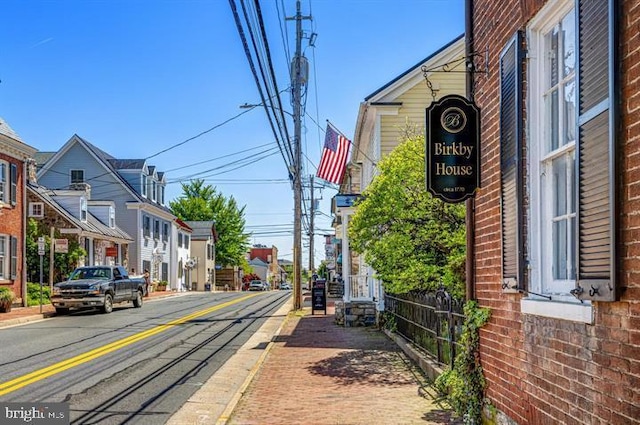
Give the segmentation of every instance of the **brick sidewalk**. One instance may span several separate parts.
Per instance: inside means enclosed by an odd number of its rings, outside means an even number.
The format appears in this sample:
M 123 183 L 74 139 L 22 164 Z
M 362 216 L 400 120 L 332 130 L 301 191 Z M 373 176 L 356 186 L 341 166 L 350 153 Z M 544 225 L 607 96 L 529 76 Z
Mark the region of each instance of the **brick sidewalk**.
M 328 315 L 310 315 L 310 309 L 305 309 L 305 315 L 291 314 L 263 363 L 244 393 L 226 423 L 231 425 L 252 424 L 268 425 L 291 424 L 317 425 L 358 424 L 374 425 L 425 424 L 443 424 L 462 423 L 454 421 L 451 411 L 436 403 L 433 398 L 434 393 L 419 369 L 405 355 L 396 344 L 375 328 L 344 328 L 334 324 L 333 308 L 329 306 Z

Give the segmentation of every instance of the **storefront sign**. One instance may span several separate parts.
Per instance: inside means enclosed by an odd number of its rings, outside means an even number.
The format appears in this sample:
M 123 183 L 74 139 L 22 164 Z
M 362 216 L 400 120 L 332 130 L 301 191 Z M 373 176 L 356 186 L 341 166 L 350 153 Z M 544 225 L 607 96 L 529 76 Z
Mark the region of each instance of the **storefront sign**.
M 426 176 L 427 190 L 434 196 L 447 203 L 458 203 L 474 196 L 480 181 L 480 116 L 479 111 L 475 104 L 458 95 L 448 95 L 436 102 L 432 103 L 426 111 Z

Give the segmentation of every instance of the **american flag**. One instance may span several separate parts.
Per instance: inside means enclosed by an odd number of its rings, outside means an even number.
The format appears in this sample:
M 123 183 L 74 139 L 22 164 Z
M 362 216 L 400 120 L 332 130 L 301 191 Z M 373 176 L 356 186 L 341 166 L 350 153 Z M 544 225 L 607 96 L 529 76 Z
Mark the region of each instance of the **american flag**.
M 342 180 L 346 165 L 351 142 L 345 137 L 340 134 L 328 124 L 326 131 L 324 146 L 317 172 L 317 177 L 321 178 L 331 183 L 340 184 Z

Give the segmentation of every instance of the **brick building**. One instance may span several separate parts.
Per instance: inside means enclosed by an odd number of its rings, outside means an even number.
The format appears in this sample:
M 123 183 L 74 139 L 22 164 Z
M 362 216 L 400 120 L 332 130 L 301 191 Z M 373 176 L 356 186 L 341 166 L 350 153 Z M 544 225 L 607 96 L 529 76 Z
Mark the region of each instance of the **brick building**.
M 18 303 L 26 305 L 26 273 L 25 246 L 26 224 L 26 165 L 33 157 L 37 150 L 25 144 L 4 120 L 0 117 L 0 286 L 9 288 L 15 293 Z
M 249 256 L 248 260 L 259 259 L 267 265 L 266 281 L 271 285 L 272 289 L 279 287 L 282 279 L 282 274 L 278 262 L 278 249 L 274 246 L 268 247 L 264 245 L 255 245 L 249 249 Z
M 482 112 L 481 148 L 482 180 L 473 211 L 474 237 L 473 296 L 493 313 L 490 321 L 481 331 L 481 359 L 488 384 L 486 396 L 498 412 L 498 423 L 539 424 L 640 424 L 640 36 L 640 3 L 632 0 L 467 0 L 467 51 L 476 67 L 469 90 Z

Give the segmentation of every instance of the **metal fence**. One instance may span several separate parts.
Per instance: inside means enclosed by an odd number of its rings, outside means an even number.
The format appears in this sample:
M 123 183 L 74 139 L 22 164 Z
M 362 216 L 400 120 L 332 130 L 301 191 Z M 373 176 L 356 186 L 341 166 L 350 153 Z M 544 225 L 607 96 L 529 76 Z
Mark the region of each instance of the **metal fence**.
M 464 319 L 463 307 L 464 301 L 452 298 L 445 290 L 439 290 L 435 292 L 416 291 L 403 294 L 385 295 L 385 311 L 389 313 L 395 318 L 396 332 L 422 349 L 439 364 L 452 366 L 456 353 Z

